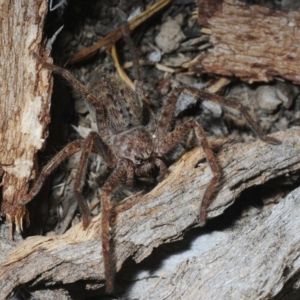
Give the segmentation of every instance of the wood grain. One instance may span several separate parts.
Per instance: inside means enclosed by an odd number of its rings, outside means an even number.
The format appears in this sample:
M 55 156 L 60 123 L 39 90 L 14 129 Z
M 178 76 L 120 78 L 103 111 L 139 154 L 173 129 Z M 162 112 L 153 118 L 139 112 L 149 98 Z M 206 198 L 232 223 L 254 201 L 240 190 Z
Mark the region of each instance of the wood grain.
M 271 10 L 265 7 L 254 5 L 248 5 L 236 0 L 213 1 L 207 0 L 198 0 L 198 16 L 200 24 L 207 26 L 211 29 L 210 41 L 214 47 L 201 55 L 198 62 L 194 67 L 202 72 L 227 76 L 235 76 L 248 83 L 259 82 L 268 82 L 273 80 L 278 77 L 289 80 L 297 84 L 300 84 L 300 50 L 299 46 L 300 40 L 300 12 L 295 11 L 285 12 Z
M 257 214 L 242 218 L 227 230 L 203 233 L 192 240 L 189 249 L 181 253 L 176 253 L 161 261 L 158 268 L 154 269 L 141 268 L 141 273 L 130 271 L 137 276 L 132 278 L 130 290 L 126 294 L 125 299 L 236 299 L 299 299 L 299 282 L 300 247 L 298 230 L 300 225 L 299 208 L 300 188 L 298 188 L 272 207 Z
M 43 0 L 2 1 L 0 3 L 1 16 L 0 21 L 1 34 L 0 39 L 0 76 L 1 80 L 0 89 L 1 100 L 0 105 L 0 167 L 2 179 L 2 191 L 1 212 L 6 215 L 8 221 L 15 223 L 18 230 L 22 229 L 23 220 L 26 216 L 26 208 L 18 204 L 20 199 L 27 193 L 29 181 L 34 179 L 34 165 L 36 152 L 42 148 L 47 134 L 47 126 L 50 121 L 50 102 L 52 87 L 52 81 L 49 72 L 41 69 L 32 55 L 32 51 L 38 52 L 41 45 L 44 21 L 47 10 L 47 1 Z

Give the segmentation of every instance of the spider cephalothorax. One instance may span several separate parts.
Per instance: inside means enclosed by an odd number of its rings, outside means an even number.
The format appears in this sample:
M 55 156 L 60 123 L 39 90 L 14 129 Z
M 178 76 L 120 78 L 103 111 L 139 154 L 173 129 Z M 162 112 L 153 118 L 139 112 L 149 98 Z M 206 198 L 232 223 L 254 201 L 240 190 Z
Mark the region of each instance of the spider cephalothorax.
M 154 149 L 153 140 L 152 134 L 143 126 L 139 125 L 139 126 L 134 127 L 124 131 L 112 137 L 112 142 L 113 148 L 116 154 L 120 158 L 124 158 L 128 159 L 134 163 L 134 164 L 139 165 L 148 161 L 152 154 Z

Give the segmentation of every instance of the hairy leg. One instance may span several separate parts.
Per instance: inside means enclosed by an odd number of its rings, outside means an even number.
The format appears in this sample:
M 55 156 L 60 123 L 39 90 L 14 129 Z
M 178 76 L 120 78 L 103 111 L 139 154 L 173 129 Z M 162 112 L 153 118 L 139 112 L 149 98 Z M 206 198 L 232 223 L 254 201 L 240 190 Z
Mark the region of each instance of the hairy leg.
M 207 215 L 206 211 L 215 188 L 215 187 L 219 180 L 221 175 L 216 160 L 207 140 L 205 133 L 201 126 L 194 120 L 191 120 L 186 122 L 167 135 L 167 136 L 164 140 L 164 142 L 157 151 L 158 156 L 162 156 L 169 152 L 174 146 L 180 142 L 183 138 L 190 130 L 194 130 L 195 133 L 203 148 L 208 162 L 213 173 L 213 177 L 210 182 L 205 192 L 200 209 L 200 222 L 203 226 L 205 224 Z
M 32 189 L 30 191 L 20 202 L 21 205 L 24 205 L 31 201 L 37 194 L 40 190 L 45 180 L 53 170 L 57 168 L 60 163 L 68 157 L 82 150 L 83 145 L 84 141 L 78 140 L 76 140 L 65 147 L 57 154 L 51 159 L 43 169 L 40 174 Z
M 112 294 L 114 286 L 115 267 L 114 254 L 114 250 L 110 238 L 110 213 L 111 209 L 110 200 L 110 195 L 112 191 L 126 175 L 127 171 L 127 165 L 125 161 L 120 161 L 117 166 L 104 185 L 102 189 L 101 200 L 101 205 L 102 227 L 102 249 L 104 261 L 105 274 L 106 280 L 106 291 Z
M 154 160 L 145 164 L 142 165 L 135 168 L 135 174 L 139 177 L 143 176 L 145 174 L 149 173 L 154 166 L 156 166 L 159 170 L 159 175 L 157 179 L 159 183 L 160 182 L 164 179 L 166 172 L 166 167 L 165 163 L 161 160 L 157 158 L 154 158 Z
M 170 128 L 171 122 L 179 95 L 184 91 L 189 93 L 202 100 L 207 100 L 239 110 L 245 118 L 253 131 L 258 135 L 260 139 L 271 144 L 280 144 L 280 141 L 268 136 L 264 133 L 262 131 L 243 105 L 237 102 L 232 101 L 220 96 L 208 93 L 192 87 L 180 87 L 173 90 L 167 102 L 161 111 L 157 120 L 157 125 L 155 133 L 157 142 L 156 144 L 155 151 L 157 155 L 161 157 L 172 149 L 177 143 L 181 141 L 188 132 L 193 129 L 203 148 L 208 162 L 209 162 L 213 175 L 213 177 L 205 193 L 200 210 L 200 221 L 203 225 L 206 221 L 206 211 L 213 193 L 216 185 L 219 180 L 221 175 L 215 158 L 209 145 L 205 134 L 201 126 L 195 120 L 188 121 L 176 128 L 170 133 L 168 133 Z
M 168 133 L 170 129 L 171 121 L 173 117 L 177 101 L 181 93 L 184 92 L 190 93 L 200 100 L 207 100 L 229 107 L 236 109 L 241 112 L 244 117 L 248 123 L 253 132 L 257 134 L 260 139 L 268 143 L 273 144 L 280 144 L 281 142 L 272 137 L 267 136 L 260 128 L 250 115 L 247 110 L 242 104 L 225 98 L 218 95 L 208 93 L 199 89 L 191 87 L 180 87 L 174 89 L 171 94 L 167 102 L 162 108 L 158 118 L 157 117 L 157 122 L 155 134 L 158 142 L 157 147 L 158 149 L 163 142 L 165 137 Z
M 33 53 L 33 55 L 38 62 L 43 65 L 43 67 L 47 69 L 60 75 L 61 76 L 70 83 L 72 87 L 82 95 L 93 107 L 97 116 L 97 123 L 99 128 L 99 132 L 101 132 L 102 136 L 108 136 L 108 130 L 106 124 L 103 105 L 101 101 L 100 101 L 86 89 L 86 87 L 79 82 L 68 70 L 62 68 L 49 63 L 43 58 L 36 53 Z
M 134 85 L 135 83 L 135 90 L 136 98 L 140 105 L 141 106 L 142 106 L 143 96 L 143 84 L 142 77 L 140 69 L 139 61 L 138 52 L 131 38 L 130 34 L 130 30 L 125 13 L 120 10 L 118 10 L 119 15 L 123 22 L 122 29 L 123 37 L 129 47 L 132 60 L 135 80 Z
M 97 132 L 91 131 L 85 140 L 82 147 L 82 151 L 81 155 L 78 169 L 75 180 L 74 189 L 74 193 L 79 205 L 83 215 L 83 227 L 86 228 L 89 224 L 90 220 L 89 215 L 90 217 L 90 211 L 87 203 L 83 197 L 81 193 L 84 182 L 84 178 L 86 171 L 89 153 L 93 152 L 93 149 L 98 150 L 98 152 L 104 159 L 108 165 L 113 165 L 115 160 L 114 156 L 107 145 L 103 141 Z

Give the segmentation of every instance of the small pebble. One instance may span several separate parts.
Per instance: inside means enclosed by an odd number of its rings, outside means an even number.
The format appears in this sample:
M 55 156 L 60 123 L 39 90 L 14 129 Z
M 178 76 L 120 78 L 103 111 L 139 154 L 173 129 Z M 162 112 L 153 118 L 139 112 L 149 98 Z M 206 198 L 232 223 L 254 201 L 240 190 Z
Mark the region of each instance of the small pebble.
M 265 110 L 272 111 L 276 110 L 278 106 L 283 102 L 279 100 L 277 96 L 276 89 L 273 87 L 267 85 L 265 86 L 261 86 L 257 89 L 256 94 L 257 92 L 257 97 L 258 103 L 260 108 Z
M 161 29 L 158 35 L 156 36 L 155 41 L 158 47 L 165 53 L 170 53 L 174 51 L 179 48 L 180 44 L 180 42 L 184 40 L 186 38 L 184 34 L 181 29 L 181 27 L 178 22 L 173 19 L 169 17 L 165 23 L 161 26 Z

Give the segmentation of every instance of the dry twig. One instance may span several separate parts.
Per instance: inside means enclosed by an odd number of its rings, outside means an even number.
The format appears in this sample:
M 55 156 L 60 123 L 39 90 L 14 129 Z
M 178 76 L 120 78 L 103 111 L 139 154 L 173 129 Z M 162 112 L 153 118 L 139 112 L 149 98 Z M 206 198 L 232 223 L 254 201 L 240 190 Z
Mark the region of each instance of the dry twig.
M 68 64 L 72 64 L 94 55 L 96 51 L 103 47 L 117 42 L 122 36 L 122 26 L 120 26 L 104 38 L 99 41 L 90 47 L 84 49 L 76 53 L 68 60 Z M 171 3 L 171 0 L 162 0 L 157 2 L 150 7 L 146 10 L 128 22 L 129 27 L 131 32 L 133 30 L 148 19 L 157 12 L 164 8 L 166 6 Z

